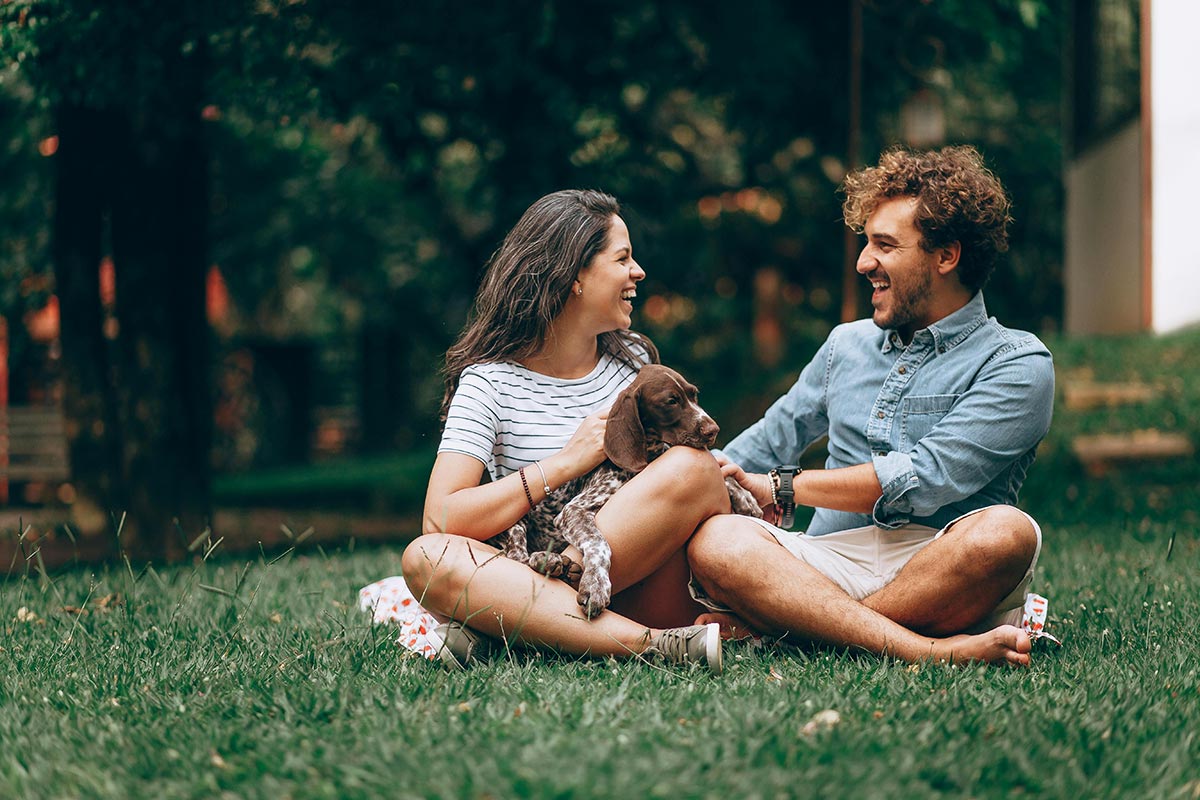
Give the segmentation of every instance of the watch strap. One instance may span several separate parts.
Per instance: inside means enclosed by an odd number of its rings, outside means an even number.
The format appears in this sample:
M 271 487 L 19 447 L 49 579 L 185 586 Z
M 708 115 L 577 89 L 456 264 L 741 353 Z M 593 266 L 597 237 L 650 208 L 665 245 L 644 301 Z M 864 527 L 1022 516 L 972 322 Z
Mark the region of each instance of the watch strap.
M 780 527 L 790 528 L 794 521 L 795 500 L 794 477 L 803 470 L 795 465 L 782 465 L 770 471 L 774 499 L 780 513 Z

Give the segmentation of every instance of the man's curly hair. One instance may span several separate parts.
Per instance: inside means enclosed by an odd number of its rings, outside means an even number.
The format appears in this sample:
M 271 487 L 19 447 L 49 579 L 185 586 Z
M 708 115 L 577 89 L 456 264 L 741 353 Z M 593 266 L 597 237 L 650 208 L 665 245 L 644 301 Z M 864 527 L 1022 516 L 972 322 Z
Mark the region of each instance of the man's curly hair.
M 883 201 L 902 195 L 916 199 L 914 223 L 922 234 L 921 247 L 928 252 L 957 241 L 962 245 L 958 273 L 962 284 L 973 293 L 982 288 L 993 270 L 998 254 L 1007 250 L 1011 203 L 999 180 L 984 164 L 981 154 L 972 146 L 950 146 L 935 151 L 917 152 L 898 147 L 883 153 L 877 166 L 852 173 L 845 178 L 843 213 L 846 225 L 861 234 L 868 218 Z

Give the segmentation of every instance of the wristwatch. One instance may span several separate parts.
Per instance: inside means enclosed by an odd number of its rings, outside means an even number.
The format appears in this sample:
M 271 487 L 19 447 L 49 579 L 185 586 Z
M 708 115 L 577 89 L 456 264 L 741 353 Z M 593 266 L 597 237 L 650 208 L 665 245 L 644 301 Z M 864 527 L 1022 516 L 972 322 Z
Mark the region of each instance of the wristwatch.
M 797 465 L 780 465 L 768 472 L 771 482 L 773 499 L 780 512 L 780 527 L 789 529 L 794 521 L 795 504 L 794 477 L 804 471 Z

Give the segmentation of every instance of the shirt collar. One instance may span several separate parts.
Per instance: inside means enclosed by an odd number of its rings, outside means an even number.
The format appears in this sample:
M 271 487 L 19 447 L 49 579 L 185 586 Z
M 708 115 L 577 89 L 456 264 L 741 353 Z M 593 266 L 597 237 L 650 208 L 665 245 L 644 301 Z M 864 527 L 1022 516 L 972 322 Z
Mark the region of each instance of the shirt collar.
M 982 292 L 978 291 L 964 306 L 924 329 L 917 331 L 914 337 L 914 342 L 931 335 L 935 347 L 940 353 L 958 345 L 987 320 L 987 313 Z M 898 332 L 893 329 L 884 330 L 882 352 L 887 353 L 896 347 L 903 346 Z

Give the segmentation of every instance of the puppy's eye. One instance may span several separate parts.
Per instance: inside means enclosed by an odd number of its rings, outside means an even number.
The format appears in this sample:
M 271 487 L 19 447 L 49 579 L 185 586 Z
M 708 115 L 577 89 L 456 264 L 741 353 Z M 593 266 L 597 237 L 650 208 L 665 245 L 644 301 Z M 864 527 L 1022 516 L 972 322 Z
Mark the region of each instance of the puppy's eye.
M 666 403 L 668 405 L 678 405 L 679 403 L 678 398 L 672 395 L 667 398 Z

